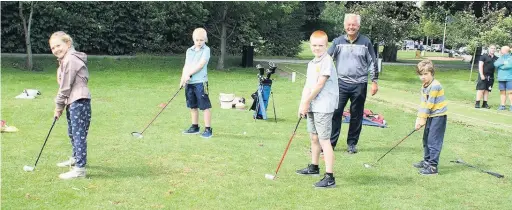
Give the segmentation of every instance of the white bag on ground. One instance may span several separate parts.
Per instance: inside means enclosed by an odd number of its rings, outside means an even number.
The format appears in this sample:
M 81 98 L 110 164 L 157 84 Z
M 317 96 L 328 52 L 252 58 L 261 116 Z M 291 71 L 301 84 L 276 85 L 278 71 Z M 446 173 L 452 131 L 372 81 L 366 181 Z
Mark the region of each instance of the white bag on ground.
M 17 99 L 34 99 L 39 95 L 41 95 L 41 92 L 35 89 L 24 89 L 22 93 L 15 97 Z

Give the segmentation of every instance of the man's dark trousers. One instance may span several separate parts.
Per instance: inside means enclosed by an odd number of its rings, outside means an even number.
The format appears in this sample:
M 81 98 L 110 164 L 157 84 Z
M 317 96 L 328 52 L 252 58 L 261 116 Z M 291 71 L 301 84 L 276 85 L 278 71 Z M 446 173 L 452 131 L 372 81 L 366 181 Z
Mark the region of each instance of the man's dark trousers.
M 349 99 L 351 103 L 350 108 L 350 123 L 347 140 L 347 145 L 357 145 L 358 141 L 362 128 L 362 124 L 365 100 L 366 100 L 367 88 L 367 83 L 359 83 L 351 84 L 338 80 L 339 88 L 339 101 L 338 108 L 334 112 L 332 120 L 332 129 L 330 141 L 333 148 L 335 148 L 340 134 L 342 122 L 342 114 L 345 107 Z

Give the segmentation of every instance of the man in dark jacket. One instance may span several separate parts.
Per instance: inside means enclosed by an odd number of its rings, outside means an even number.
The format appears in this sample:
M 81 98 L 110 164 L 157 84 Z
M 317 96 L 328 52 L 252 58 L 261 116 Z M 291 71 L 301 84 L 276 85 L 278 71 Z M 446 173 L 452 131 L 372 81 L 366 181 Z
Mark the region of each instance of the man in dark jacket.
M 345 14 L 344 25 L 346 34 L 334 39 L 332 44 L 328 51 L 331 56 L 336 62 L 336 67 L 338 76 L 339 94 L 339 104 L 333 115 L 332 123 L 331 144 L 334 149 L 340 134 L 342 119 L 342 113 L 349 99 L 351 103 L 350 108 L 350 124 L 347 139 L 347 153 L 352 154 L 357 153 L 357 145 L 362 128 L 362 118 L 367 91 L 368 81 L 368 73 L 372 82 L 371 89 L 371 96 L 375 95 L 378 90 L 378 71 L 375 53 L 369 38 L 363 35 L 359 34 L 360 22 L 360 16 L 355 14 Z

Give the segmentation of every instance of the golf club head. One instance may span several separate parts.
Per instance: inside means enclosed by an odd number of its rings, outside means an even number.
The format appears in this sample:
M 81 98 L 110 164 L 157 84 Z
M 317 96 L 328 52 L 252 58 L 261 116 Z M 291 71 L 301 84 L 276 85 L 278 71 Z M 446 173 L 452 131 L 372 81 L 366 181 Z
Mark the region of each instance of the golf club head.
M 372 165 L 368 163 L 365 163 L 363 164 L 365 168 L 372 168 L 373 166 Z
M 130 134 L 134 137 L 139 138 L 143 138 L 143 137 L 142 133 L 137 132 L 133 132 Z
M 23 170 L 27 172 L 31 172 L 34 171 L 35 168 L 31 166 L 25 165 L 23 168 Z
M 269 180 L 275 180 L 275 176 L 270 174 L 265 174 L 265 178 Z

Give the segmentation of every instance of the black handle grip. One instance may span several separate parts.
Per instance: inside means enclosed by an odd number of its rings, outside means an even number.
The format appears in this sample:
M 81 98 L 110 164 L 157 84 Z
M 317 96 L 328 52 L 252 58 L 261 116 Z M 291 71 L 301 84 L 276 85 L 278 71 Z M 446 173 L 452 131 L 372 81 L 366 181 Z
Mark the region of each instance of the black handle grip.
M 504 175 L 499 174 L 494 172 L 486 171 L 486 173 L 487 173 L 494 176 L 498 178 L 504 178 Z

